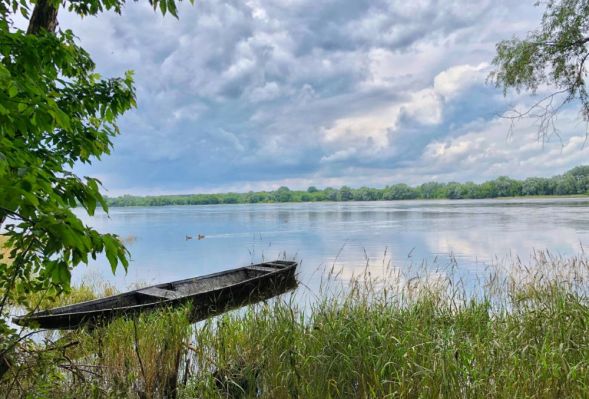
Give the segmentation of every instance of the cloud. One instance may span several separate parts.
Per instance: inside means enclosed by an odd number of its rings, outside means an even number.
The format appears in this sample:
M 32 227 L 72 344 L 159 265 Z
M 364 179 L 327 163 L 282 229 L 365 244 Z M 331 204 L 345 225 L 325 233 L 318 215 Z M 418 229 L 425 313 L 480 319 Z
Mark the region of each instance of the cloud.
M 368 147 L 374 153 L 381 152 L 388 153 L 400 140 L 415 139 L 415 137 L 407 137 L 408 125 L 414 124 L 425 131 L 424 127 L 441 125 L 444 120 L 444 110 L 446 103 L 455 99 L 461 93 L 477 84 L 481 85 L 487 72 L 487 64 L 483 63 L 475 66 L 469 65 L 462 65 L 454 66 L 437 74 L 434 78 L 431 86 L 417 90 L 415 87 L 403 88 L 405 94 L 402 99 L 391 99 L 389 104 L 380 108 L 367 110 L 359 115 L 343 117 L 322 130 L 323 140 L 334 148 L 334 153 L 322 158 L 323 162 L 343 160 L 341 154 L 356 154 L 358 149 Z M 341 148 L 353 146 L 354 151 Z M 363 150 L 362 155 L 367 157 L 367 152 Z M 412 130 L 412 136 L 419 133 Z
M 404 116 L 414 120 L 419 123 L 426 125 L 434 125 L 439 124 L 442 120 L 442 99 L 439 94 L 439 93 L 431 89 L 426 89 L 413 93 L 411 96 L 411 101 L 404 105 L 401 109 Z
M 510 135 L 506 134 L 510 128 L 511 121 L 497 117 L 491 120 L 481 120 L 462 127 L 454 137 L 432 141 L 425 147 L 422 157 L 415 163 L 421 168 L 430 168 L 437 171 L 441 179 L 481 181 L 503 175 L 520 178 L 535 176 L 550 176 L 560 173 L 586 161 L 589 151 L 586 141 L 584 128 L 578 124 L 578 114 L 569 109 L 561 115 L 561 125 L 567 132 L 558 137 L 548 137 L 549 141 L 544 141 L 537 135 L 537 122 L 533 120 L 524 120 L 515 125 L 515 131 Z
M 488 64 L 483 62 L 478 65 L 460 65 L 454 66 L 438 74 L 434 80 L 434 88 L 435 92 L 449 100 L 457 96 L 460 92 L 469 87 L 476 84 L 480 84 L 484 83 L 484 77 L 489 74 Z
M 320 161 L 320 162 L 324 163 L 335 162 L 340 162 L 349 160 L 352 157 L 357 154 L 357 152 L 356 148 L 349 148 L 349 149 L 337 151 L 334 153 L 329 155 L 323 156 Z
M 263 85 L 256 87 L 251 90 L 251 94 L 249 97 L 250 101 L 255 102 L 253 103 L 268 101 L 275 99 L 281 95 L 281 91 L 279 85 L 275 82 L 265 82 Z
M 113 155 L 90 167 L 79 166 L 80 173 L 100 175 L 112 193 L 186 192 L 294 185 L 383 185 L 400 181 L 411 183 L 435 178 L 472 179 L 478 176 L 492 177 L 498 173 L 526 175 L 558 173 L 586 156 L 580 141 L 585 135 L 571 115 L 565 142 L 537 143 L 532 125 L 506 141 L 508 126 L 495 116 L 512 102 L 484 83 L 497 41 L 528 32 L 539 23 L 539 9 L 518 1 L 419 0 L 414 2 L 375 0 L 247 0 L 204 1 L 179 6 L 179 19 L 157 15 L 146 2 L 128 3 L 120 16 L 110 12 L 83 20 L 65 12 L 60 15 L 62 28 L 72 28 L 106 77 L 120 75 L 127 69 L 135 69 L 139 107 L 121 119 L 122 135 L 116 139 Z M 540 168 L 532 163 L 547 162 Z

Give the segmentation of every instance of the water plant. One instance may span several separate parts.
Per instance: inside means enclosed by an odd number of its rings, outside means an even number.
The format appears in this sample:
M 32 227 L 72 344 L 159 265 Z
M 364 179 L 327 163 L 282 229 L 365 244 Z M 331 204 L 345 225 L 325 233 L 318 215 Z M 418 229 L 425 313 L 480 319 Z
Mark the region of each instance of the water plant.
M 589 263 L 583 253 L 576 257 L 564 258 L 540 251 L 529 263 L 518 259 L 490 268 L 488 278 L 475 288 L 466 289 L 457 276 L 427 269 L 409 272 L 388 263 L 366 265 L 362 272 L 344 284 L 335 269 L 329 272 L 321 295 L 311 300 L 305 290 L 190 326 L 184 309 L 169 310 L 116 321 L 102 328 L 65 333 L 46 341 L 26 342 L 20 350 L 23 358 L 0 383 L 0 392 L 10 392 L 14 396 L 42 397 L 233 398 L 496 398 L 535 397 L 540 398 L 585 397 L 589 389 L 589 316 L 588 289 Z

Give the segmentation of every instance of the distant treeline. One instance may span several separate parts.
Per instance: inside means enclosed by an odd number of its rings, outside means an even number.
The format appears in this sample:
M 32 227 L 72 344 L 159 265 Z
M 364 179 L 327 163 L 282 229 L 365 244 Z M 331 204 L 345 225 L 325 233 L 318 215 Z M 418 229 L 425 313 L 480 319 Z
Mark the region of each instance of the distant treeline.
M 273 191 L 238 193 L 204 194 L 150 196 L 133 196 L 127 195 L 107 199 L 109 206 L 144 206 L 189 205 L 256 203 L 292 202 L 347 201 L 407 200 L 412 199 L 476 199 L 544 195 L 570 195 L 589 194 L 589 166 L 577 166 L 564 174 L 548 178 L 534 177 L 523 180 L 518 180 L 503 176 L 496 179 L 479 184 L 471 182 L 462 183 L 454 182 L 445 183 L 431 182 L 412 187 L 405 184 L 397 184 L 379 188 L 360 187 L 355 189 L 345 186 L 338 189 L 329 187 L 324 189 L 319 189 L 313 186 L 304 191 L 292 190 L 285 186 Z

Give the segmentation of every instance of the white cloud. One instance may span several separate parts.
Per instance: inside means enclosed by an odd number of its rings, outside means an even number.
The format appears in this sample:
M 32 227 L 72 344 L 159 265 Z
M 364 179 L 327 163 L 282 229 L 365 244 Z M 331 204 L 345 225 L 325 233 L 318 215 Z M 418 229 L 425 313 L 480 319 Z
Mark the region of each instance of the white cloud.
M 269 101 L 274 99 L 280 96 L 281 92 L 279 85 L 275 82 L 265 82 L 263 86 L 256 87 L 252 90 L 249 97 L 252 102 L 258 102 Z
M 454 66 L 438 74 L 434 80 L 434 91 L 448 100 L 455 97 L 463 90 L 475 84 L 480 84 L 484 83 L 485 76 L 488 74 L 488 69 L 489 65 L 486 63 L 481 63 L 478 65 L 460 65 Z
M 323 138 L 325 142 L 339 146 L 362 145 L 369 143 L 378 148 L 386 148 L 389 143 L 389 129 L 395 125 L 400 110 L 398 106 L 390 107 L 372 111 L 364 115 L 351 117 L 347 117 L 336 120 L 333 125 L 322 130 Z
M 351 149 L 341 150 L 327 156 L 323 156 L 320 161 L 321 162 L 323 163 L 328 162 L 339 162 L 348 160 L 353 156 L 357 154 L 357 152 L 356 148 L 349 148 Z
M 362 146 L 369 142 L 375 150 L 387 149 L 392 142 L 391 137 L 400 132 L 400 118 L 407 118 L 422 125 L 438 125 L 443 122 L 444 102 L 456 97 L 460 92 L 477 83 L 481 83 L 481 77 L 488 65 L 482 63 L 476 66 L 466 65 L 454 66 L 437 74 L 433 80 L 432 86 L 415 91 L 405 88 L 407 100 L 403 101 L 395 100 L 389 106 L 378 109 L 369 109 L 360 115 L 348 116 L 335 120 L 331 126 L 322 129 L 323 140 L 338 148 L 351 145 Z M 333 159 L 339 160 L 338 154 L 343 151 L 339 150 L 334 153 L 322 158 L 323 162 Z M 376 57 L 381 57 L 384 53 L 377 50 Z M 383 77 L 378 77 L 372 82 L 377 82 Z
M 489 121 L 482 120 L 463 127 L 456 136 L 431 142 L 425 147 L 422 157 L 416 164 L 422 168 L 426 167 L 443 172 L 451 180 L 462 180 L 469 179 L 481 181 L 503 175 L 514 177 L 545 176 L 555 175 L 580 164 L 585 163 L 589 153 L 584 129 L 578 125 L 576 112 L 566 112 L 562 115 L 561 124 L 569 132 L 558 138 L 552 136 L 550 141 L 542 141 L 538 139 L 536 120 L 523 120 L 516 124 L 514 134 L 508 135 L 511 121 L 499 118 Z
M 506 107 L 499 92 L 484 88 L 484 80 L 498 40 L 524 34 L 539 23 L 538 9 L 516 0 L 476 1 L 325 0 L 223 0 L 179 5 L 179 19 L 157 15 L 147 3 L 127 3 L 122 16 L 109 13 L 82 20 L 65 12 L 60 15 L 62 28 L 71 27 L 96 60 L 99 71 L 107 76 L 120 75 L 125 69 L 135 69 L 139 107 L 121 120 L 123 135 L 116 139 L 113 155 L 83 172 L 118 177 L 108 181 L 113 191 L 154 187 L 169 192 L 211 187 L 262 187 L 286 184 L 386 184 L 397 181 L 413 183 L 435 178 L 460 180 L 508 174 L 554 174 L 587 158 L 582 129 L 565 120 L 563 147 L 557 141 L 541 146 L 531 125 L 507 142 L 505 121 L 491 119 L 495 109 Z
M 425 89 L 411 94 L 411 101 L 410 101 L 401 107 L 402 113 L 407 116 L 422 124 L 429 125 L 435 125 L 441 123 L 443 108 L 442 101 L 438 93 L 432 89 Z

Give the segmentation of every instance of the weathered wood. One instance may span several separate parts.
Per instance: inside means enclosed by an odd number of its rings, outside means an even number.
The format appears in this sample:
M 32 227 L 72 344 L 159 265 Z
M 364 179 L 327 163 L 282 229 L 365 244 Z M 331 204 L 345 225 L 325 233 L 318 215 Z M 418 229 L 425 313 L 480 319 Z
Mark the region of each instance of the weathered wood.
M 137 291 L 138 293 L 153 296 L 164 299 L 176 299 L 182 297 L 182 294 L 179 293 L 174 291 L 168 290 L 163 289 L 155 287 L 146 287 L 148 288 L 141 289 Z
M 264 265 L 272 267 L 284 267 L 284 264 L 280 261 L 276 261 L 272 262 L 268 262 L 264 263 Z
M 271 272 L 276 270 L 276 269 L 272 267 L 262 266 L 249 266 L 248 269 L 253 270 L 261 271 L 266 272 Z
M 116 317 L 130 315 L 165 307 L 176 307 L 189 304 L 191 308 L 191 321 L 196 322 L 237 307 L 267 299 L 297 287 L 295 273 L 298 263 L 293 261 L 272 261 L 248 266 L 213 274 L 144 288 L 113 296 L 52 309 L 14 318 L 15 324 L 52 329 L 73 329 L 85 324 L 91 326 L 107 322 Z

